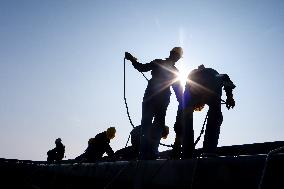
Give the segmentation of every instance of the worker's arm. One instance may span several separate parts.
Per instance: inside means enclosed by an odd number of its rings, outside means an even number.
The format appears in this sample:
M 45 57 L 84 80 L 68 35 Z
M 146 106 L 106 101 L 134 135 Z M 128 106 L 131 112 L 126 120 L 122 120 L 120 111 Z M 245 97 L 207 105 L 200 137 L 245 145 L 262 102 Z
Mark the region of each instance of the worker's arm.
M 149 71 L 153 69 L 154 65 L 153 61 L 149 63 L 143 64 L 138 62 L 137 59 L 138 58 L 133 57 L 130 53 L 126 52 L 125 54 L 125 58 L 130 61 L 132 62 L 132 64 L 136 70 L 137 69 L 140 72 L 145 72 Z
M 109 144 L 106 146 L 106 152 L 108 156 L 112 156 L 114 153 L 114 151 L 112 149 Z
M 226 93 L 227 98 L 226 101 L 226 106 L 228 109 L 233 108 L 234 108 L 235 104 L 235 102 L 233 96 L 233 89 L 236 87 L 233 82 L 232 82 L 227 74 L 222 74 L 223 83 L 224 89 Z

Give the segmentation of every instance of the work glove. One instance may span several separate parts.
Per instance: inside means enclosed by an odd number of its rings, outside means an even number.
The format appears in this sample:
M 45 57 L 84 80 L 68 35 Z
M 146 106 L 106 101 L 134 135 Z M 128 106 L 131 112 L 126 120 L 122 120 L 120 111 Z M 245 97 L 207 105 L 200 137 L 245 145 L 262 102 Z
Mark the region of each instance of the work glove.
M 234 101 L 233 97 L 229 97 L 231 98 L 227 98 L 226 101 L 226 106 L 228 110 L 231 108 L 233 109 L 235 105 L 235 99 Z
M 130 54 L 131 53 L 125 52 L 125 59 L 126 59 L 132 62 L 138 60 Z

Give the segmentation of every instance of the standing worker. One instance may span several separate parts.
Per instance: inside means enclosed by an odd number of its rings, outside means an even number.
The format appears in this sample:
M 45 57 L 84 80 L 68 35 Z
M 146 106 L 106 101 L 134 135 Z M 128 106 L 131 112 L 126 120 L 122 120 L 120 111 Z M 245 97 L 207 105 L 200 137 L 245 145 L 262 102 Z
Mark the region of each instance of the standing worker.
M 148 84 L 144 94 L 142 106 L 141 133 L 141 141 L 139 157 L 141 159 L 156 159 L 158 155 L 158 151 L 159 141 L 154 143 L 151 142 L 151 138 L 153 137 L 160 140 L 165 122 L 166 111 L 170 101 L 170 97 L 171 93 L 170 89 L 171 85 L 179 103 L 182 99 L 182 87 L 178 79 L 178 70 L 175 66 L 175 63 L 182 57 L 183 51 L 181 47 L 174 47 L 170 52 L 169 57 L 164 60 L 160 59 L 153 60 L 150 63 L 142 64 L 137 61 L 137 59 L 127 52 L 125 54 L 125 58 L 131 61 L 134 68 L 141 72 L 146 72 L 151 71 L 152 78 L 148 82 Z M 153 125 L 159 129 L 155 129 L 155 134 L 152 130 Z M 155 118 L 153 124 L 152 122 L 153 118 Z
M 220 131 L 220 127 L 223 121 L 223 117 L 221 109 L 222 99 L 221 100 L 222 92 L 222 88 L 224 88 L 227 97 L 226 102 L 227 109 L 234 108 L 235 104 L 232 92 L 235 86 L 227 74 L 220 74 L 215 70 L 211 68 L 205 68 L 204 65 L 200 65 L 198 68 L 190 72 L 188 76 L 187 82 L 185 87 L 183 103 L 183 111 L 178 111 L 177 122 L 175 126 L 177 142 L 178 141 L 182 143 L 182 148 L 183 158 L 188 158 L 192 157 L 194 149 L 193 113 L 196 110 L 202 110 L 202 109 L 206 103 L 209 106 L 207 123 L 206 128 L 203 145 L 203 155 L 214 155 L 216 152 Z M 174 149 L 180 145 L 181 144 L 174 144 Z

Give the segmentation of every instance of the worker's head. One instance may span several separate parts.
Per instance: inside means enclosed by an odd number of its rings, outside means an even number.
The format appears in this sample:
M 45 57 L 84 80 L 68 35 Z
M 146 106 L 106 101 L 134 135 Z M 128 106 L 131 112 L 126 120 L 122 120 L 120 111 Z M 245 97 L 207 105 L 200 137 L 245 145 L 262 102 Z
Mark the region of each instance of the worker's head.
M 165 139 L 166 139 L 169 133 L 169 127 L 168 126 L 164 126 L 162 134 L 162 138 Z
M 205 66 L 202 64 L 198 66 L 199 71 L 201 69 L 205 69 Z
M 183 53 L 183 49 L 180 47 L 175 47 L 170 51 L 170 55 L 169 58 L 175 62 L 176 62 L 182 57 Z
M 107 138 L 109 139 L 113 139 L 115 137 L 116 131 L 115 127 L 109 127 L 106 132 Z
M 90 138 L 88 141 L 88 145 L 94 144 L 95 142 L 95 138 Z
M 55 144 L 60 143 L 62 141 L 61 138 L 57 138 L 55 141 Z

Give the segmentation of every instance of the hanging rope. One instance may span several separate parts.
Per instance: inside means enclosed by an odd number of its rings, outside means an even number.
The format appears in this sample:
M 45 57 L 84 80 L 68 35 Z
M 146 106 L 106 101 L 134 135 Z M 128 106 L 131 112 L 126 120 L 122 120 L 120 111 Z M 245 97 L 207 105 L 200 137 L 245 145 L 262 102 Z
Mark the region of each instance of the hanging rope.
M 196 146 L 198 142 L 199 142 L 201 137 L 203 134 L 205 130 L 205 126 L 208 118 L 208 114 L 209 110 L 208 110 L 204 121 L 203 124 L 201 131 L 198 137 L 194 143 L 194 146 Z M 221 101 L 222 103 L 220 104 L 226 104 L 226 100 L 225 102 L 222 98 Z
M 129 134 L 125 147 L 126 148 L 128 144 L 131 134 Z
M 134 127 L 135 127 L 132 121 L 130 116 L 128 107 L 126 97 L 126 86 L 125 88 L 126 84 L 126 78 L 125 63 L 126 65 L 125 60 L 126 60 L 124 57 L 124 102 L 126 107 L 128 118 L 130 122 L 130 123 L 134 129 Z
M 194 146 L 198 145 L 197 144 L 200 140 L 200 139 L 204 132 L 206 122 L 208 118 L 208 114 L 209 110 L 208 110 L 204 121 L 203 124 L 200 134 L 194 143 Z

